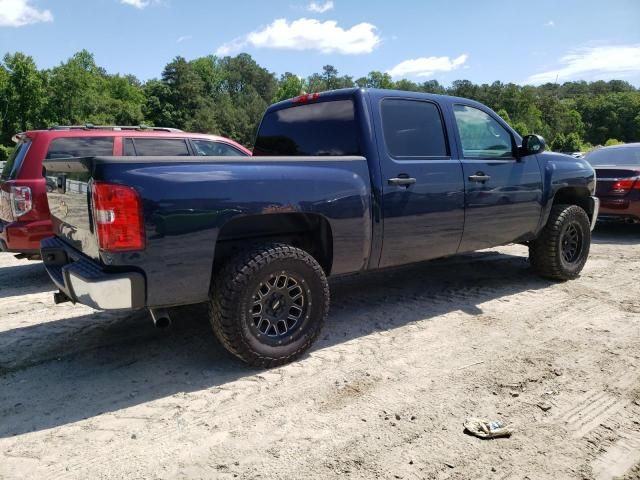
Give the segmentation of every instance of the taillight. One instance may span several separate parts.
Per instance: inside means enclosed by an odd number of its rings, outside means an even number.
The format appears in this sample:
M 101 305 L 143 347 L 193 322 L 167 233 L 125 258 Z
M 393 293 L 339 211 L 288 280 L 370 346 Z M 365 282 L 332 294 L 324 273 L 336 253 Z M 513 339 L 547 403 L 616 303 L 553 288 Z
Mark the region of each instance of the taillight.
M 131 187 L 114 184 L 95 182 L 92 187 L 93 215 L 100 249 L 111 252 L 120 251 L 143 250 L 145 245 L 144 228 L 142 211 L 140 198 L 137 192 Z
M 640 180 L 633 178 L 628 179 L 624 179 L 616 181 L 611 187 L 611 193 L 623 193 L 628 191 L 632 189 L 640 189 Z
M 10 201 L 13 214 L 15 218 L 21 217 L 32 210 L 33 204 L 31 188 L 24 186 L 10 186 Z

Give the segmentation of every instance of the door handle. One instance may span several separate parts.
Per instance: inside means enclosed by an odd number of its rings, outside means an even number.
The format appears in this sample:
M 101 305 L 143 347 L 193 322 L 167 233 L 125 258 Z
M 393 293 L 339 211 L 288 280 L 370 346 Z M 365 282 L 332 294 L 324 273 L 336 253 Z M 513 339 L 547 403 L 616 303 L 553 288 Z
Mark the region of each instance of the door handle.
M 411 185 L 416 183 L 416 178 L 410 177 L 409 176 L 404 174 L 401 174 L 397 177 L 396 177 L 388 179 L 388 184 L 390 185 L 403 186 L 408 187 Z
M 475 175 L 471 175 L 468 177 L 469 181 L 483 183 L 487 181 L 491 178 L 490 176 L 485 174 L 482 172 L 477 172 Z

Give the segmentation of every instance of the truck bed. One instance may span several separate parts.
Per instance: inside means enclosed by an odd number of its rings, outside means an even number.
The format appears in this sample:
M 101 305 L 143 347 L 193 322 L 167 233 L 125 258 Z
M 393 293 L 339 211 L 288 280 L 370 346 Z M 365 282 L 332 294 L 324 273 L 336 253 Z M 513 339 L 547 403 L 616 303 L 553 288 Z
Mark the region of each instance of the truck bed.
M 232 233 L 234 238 L 251 238 L 251 231 L 236 231 L 232 220 L 246 217 L 284 214 L 292 213 L 325 219 L 331 230 L 333 239 L 333 273 L 353 272 L 365 269 L 369 260 L 372 228 L 371 185 L 366 157 L 144 157 L 95 157 L 45 161 L 47 176 L 56 178 L 58 189 L 48 195 L 55 233 L 73 252 L 94 261 L 106 271 L 132 270 L 144 275 L 147 288 L 145 306 L 150 307 L 201 302 L 207 300 L 216 246 Z M 132 186 L 142 199 L 146 246 L 142 251 L 116 253 L 100 252 L 95 234 L 88 191 L 90 182 L 105 182 Z M 291 224 L 290 229 L 298 228 L 298 224 Z

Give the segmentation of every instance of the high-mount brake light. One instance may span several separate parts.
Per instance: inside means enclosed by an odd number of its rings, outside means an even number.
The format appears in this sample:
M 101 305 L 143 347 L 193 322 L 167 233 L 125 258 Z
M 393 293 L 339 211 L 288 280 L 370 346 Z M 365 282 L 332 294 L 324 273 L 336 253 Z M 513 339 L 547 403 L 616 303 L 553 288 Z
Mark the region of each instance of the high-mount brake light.
M 15 218 L 19 218 L 32 210 L 33 206 L 33 201 L 31 188 L 26 186 L 16 186 L 14 185 L 10 187 L 9 197 L 13 215 Z
M 294 103 L 308 103 L 319 99 L 320 97 L 320 93 L 312 93 L 310 94 L 306 94 L 295 97 L 293 100 Z
M 91 185 L 93 213 L 100 250 L 112 252 L 141 250 L 145 248 L 145 240 L 142 207 L 138 193 L 131 187 L 115 184 L 96 182 Z

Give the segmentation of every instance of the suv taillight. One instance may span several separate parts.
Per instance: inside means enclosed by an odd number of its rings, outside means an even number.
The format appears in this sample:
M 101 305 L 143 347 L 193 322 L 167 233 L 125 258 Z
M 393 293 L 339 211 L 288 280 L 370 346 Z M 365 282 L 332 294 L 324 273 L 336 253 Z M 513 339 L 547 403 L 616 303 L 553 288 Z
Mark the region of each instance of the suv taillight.
M 32 210 L 33 206 L 31 187 L 23 186 L 10 186 L 10 202 L 13 214 L 15 218 L 19 218 Z
M 145 246 L 144 228 L 142 211 L 140 198 L 138 194 L 133 188 L 121 185 L 97 182 L 92 184 L 92 199 L 94 220 L 100 249 L 111 252 L 122 251 L 142 250 Z

